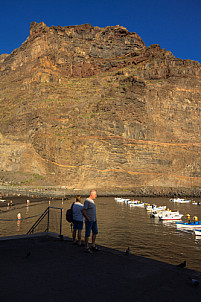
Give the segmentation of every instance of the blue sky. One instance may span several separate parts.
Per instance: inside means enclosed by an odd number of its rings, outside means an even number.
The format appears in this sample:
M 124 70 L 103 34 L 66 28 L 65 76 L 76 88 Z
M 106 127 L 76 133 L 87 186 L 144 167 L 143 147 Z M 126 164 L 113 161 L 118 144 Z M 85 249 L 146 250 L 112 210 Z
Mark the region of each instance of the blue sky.
M 103 27 L 117 25 L 125 26 L 130 32 L 136 32 L 143 40 L 147 46 L 154 44 L 158 44 L 163 48 L 172 52 L 176 58 L 189 59 L 201 62 L 201 0 L 102 0 L 97 1 L 93 0 L 79 0 L 75 1 L 63 0 L 0 0 L 0 54 L 6 53 L 10 53 L 21 45 L 29 35 L 30 22 L 44 22 L 49 26 L 65 26 L 89 23 L 93 26 L 98 26 Z

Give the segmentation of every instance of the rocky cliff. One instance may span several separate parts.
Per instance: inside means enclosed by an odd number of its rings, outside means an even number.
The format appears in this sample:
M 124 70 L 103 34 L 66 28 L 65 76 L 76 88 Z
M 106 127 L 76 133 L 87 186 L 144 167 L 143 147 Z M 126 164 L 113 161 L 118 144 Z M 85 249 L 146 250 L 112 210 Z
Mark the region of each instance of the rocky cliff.
M 167 192 L 181 189 L 197 190 L 201 185 L 201 66 L 198 62 L 176 59 L 173 54 L 157 45 L 146 46 L 140 37 L 135 33 L 130 33 L 126 28 L 119 26 L 102 28 L 89 25 L 48 27 L 43 23 L 33 23 L 30 28 L 30 35 L 24 43 L 10 54 L 0 55 L 0 149 L 1 183 L 25 185 L 64 185 L 70 188 L 78 189 L 95 187 L 106 190 L 124 190 L 144 191 L 148 188 L 155 192 L 162 191 Z

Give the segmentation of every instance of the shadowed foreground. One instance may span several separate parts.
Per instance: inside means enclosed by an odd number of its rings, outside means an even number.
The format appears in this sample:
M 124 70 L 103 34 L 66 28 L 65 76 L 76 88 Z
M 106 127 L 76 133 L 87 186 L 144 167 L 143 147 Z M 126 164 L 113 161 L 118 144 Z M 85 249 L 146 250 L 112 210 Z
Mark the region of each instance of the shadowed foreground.
M 132 254 L 126 256 L 121 252 L 102 247 L 100 251 L 90 254 L 85 253 L 84 247 L 79 247 L 72 244 L 71 240 L 65 237 L 63 241 L 47 235 L 39 236 L 40 235 L 13 240 L 0 240 L 0 265 L 1 269 L 0 280 L 1 287 L 0 292 L 0 301 L 4 302 L 15 301 L 25 302 L 56 301 L 156 301 L 201 301 L 201 285 L 195 286 L 192 283 L 192 278 L 197 279 L 201 284 L 201 273 L 183 268 L 179 268 L 168 264 L 136 256 Z

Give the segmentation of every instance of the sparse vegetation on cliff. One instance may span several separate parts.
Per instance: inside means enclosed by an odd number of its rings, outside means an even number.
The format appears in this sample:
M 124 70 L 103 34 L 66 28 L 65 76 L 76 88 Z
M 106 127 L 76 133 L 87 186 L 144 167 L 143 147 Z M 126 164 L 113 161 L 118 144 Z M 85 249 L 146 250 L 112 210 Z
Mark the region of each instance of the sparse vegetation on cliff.
M 10 184 L 33 185 L 60 185 L 67 184 L 69 188 L 86 188 L 97 187 L 111 190 L 116 187 L 131 191 L 140 188 L 152 187 L 175 188 L 199 188 L 201 184 L 201 162 L 200 158 L 201 140 L 200 108 L 201 96 L 201 64 L 192 61 L 176 59 L 171 52 L 154 45 L 147 47 L 139 36 L 119 26 L 100 28 L 88 25 L 59 27 L 49 27 L 42 23 L 31 23 L 30 35 L 20 48 L 7 55 L 0 55 L 0 144 L 0 157 L 2 176 L 2 182 L 6 181 Z

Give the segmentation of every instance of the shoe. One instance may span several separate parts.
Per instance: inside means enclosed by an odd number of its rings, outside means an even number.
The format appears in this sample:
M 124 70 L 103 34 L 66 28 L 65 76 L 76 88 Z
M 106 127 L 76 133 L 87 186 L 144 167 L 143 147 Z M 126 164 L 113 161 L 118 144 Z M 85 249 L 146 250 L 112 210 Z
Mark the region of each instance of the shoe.
M 100 251 L 100 248 L 96 247 L 98 246 L 93 247 L 92 245 L 91 250 L 94 251 Z
M 90 248 L 88 248 L 84 250 L 86 251 L 84 252 L 88 253 L 93 254 L 93 253 Z

